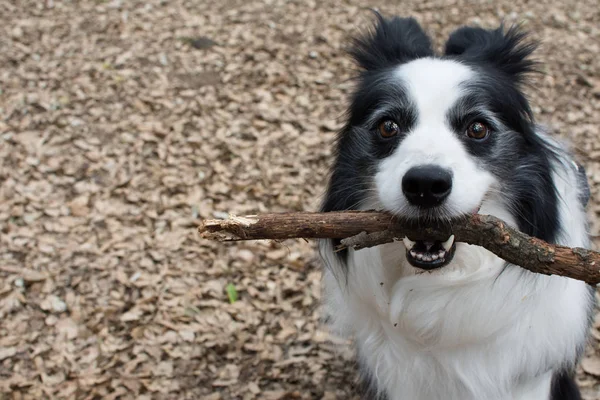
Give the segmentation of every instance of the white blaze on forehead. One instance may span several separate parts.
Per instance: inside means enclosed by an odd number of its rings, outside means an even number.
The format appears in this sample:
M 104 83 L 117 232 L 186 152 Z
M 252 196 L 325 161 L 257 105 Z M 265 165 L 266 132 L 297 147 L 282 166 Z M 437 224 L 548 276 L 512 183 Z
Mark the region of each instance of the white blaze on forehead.
M 402 80 L 411 100 L 415 105 L 419 115 L 419 121 L 426 121 L 430 118 L 438 119 L 445 116 L 448 110 L 462 96 L 461 84 L 474 76 L 474 72 L 467 66 L 455 61 L 430 58 L 421 58 L 400 66 L 397 70 L 397 76 Z

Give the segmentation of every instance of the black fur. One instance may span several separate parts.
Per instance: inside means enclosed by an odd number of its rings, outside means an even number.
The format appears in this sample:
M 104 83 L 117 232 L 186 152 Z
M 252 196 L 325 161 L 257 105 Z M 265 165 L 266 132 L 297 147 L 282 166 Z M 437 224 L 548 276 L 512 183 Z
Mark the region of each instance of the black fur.
M 577 163 L 577 168 L 579 180 L 580 195 L 579 197 L 582 204 L 585 207 L 588 203 L 591 196 L 591 193 L 587 177 L 586 172 L 583 166 Z
M 388 84 L 388 77 L 384 73 L 372 72 L 363 76 L 354 94 L 350 105 L 348 122 L 339 135 L 335 151 L 336 159 L 326 198 L 322 211 L 346 210 L 356 208 L 362 199 L 369 183 L 369 177 L 373 174 L 376 163 L 382 158 L 390 154 L 399 143 L 400 137 L 396 137 L 391 140 L 386 140 L 372 133 L 377 130 L 377 121 L 372 125 L 365 126 L 368 119 L 382 102 L 393 99 L 395 104 L 407 104 L 403 107 L 391 107 L 387 109 L 385 116 L 391 117 L 398 122 L 404 131 L 409 130 L 416 120 L 416 110 L 412 109 L 400 87 Z
M 462 27 L 451 34 L 445 46 L 445 56 L 458 56 L 462 59 L 480 64 L 488 64 L 505 74 L 520 82 L 524 80 L 526 74 L 535 70 L 536 62 L 529 58 L 538 45 L 534 42 L 528 39 L 527 34 L 514 25 L 505 33 L 504 26 L 500 27 L 494 30 L 488 30 L 476 27 Z
M 552 381 L 550 400 L 580 400 L 582 399 L 578 388 L 573 375 L 565 372 L 561 372 L 554 375 Z
M 365 70 L 370 71 L 378 70 L 398 65 L 414 59 L 433 55 L 430 40 L 415 19 L 395 17 L 391 19 L 384 18 L 379 13 L 375 13 L 377 18 L 377 24 L 369 34 L 354 39 L 354 45 L 349 52 L 360 66 Z

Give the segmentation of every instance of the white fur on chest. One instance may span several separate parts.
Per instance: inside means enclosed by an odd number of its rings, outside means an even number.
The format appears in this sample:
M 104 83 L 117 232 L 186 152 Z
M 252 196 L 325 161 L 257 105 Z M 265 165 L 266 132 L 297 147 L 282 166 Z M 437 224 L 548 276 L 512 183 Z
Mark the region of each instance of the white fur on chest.
M 582 291 L 579 283 L 558 278 L 550 278 L 532 285 L 520 282 L 529 280 L 520 270 L 514 268 L 506 271 L 495 281 L 477 273 L 469 281 L 447 285 L 432 276 L 413 276 L 399 280 L 391 287 L 386 285 L 385 277 L 381 275 L 383 286 L 376 282 L 368 292 L 366 280 L 349 279 L 348 294 L 354 289 L 361 290 L 361 297 L 352 297 L 339 293 L 351 313 L 337 316 L 347 325 L 351 324 L 361 359 L 375 375 L 380 387 L 387 388 L 391 399 L 433 400 L 438 399 L 514 399 L 513 391 L 519 390 L 516 380 L 522 379 L 526 382 L 545 373 L 549 364 L 559 364 L 562 359 L 572 359 L 584 333 L 577 329 L 584 317 Z M 361 269 L 377 270 L 379 266 L 370 263 L 361 265 Z
M 498 274 L 504 267 L 504 262 L 483 248 L 458 243 L 455 261 L 440 271 L 419 273 L 413 268 L 406 266 L 404 248 L 399 242 L 349 253 L 347 279 L 335 280 L 335 267 L 324 274 L 328 311 L 334 331 L 354 337 L 361 361 L 373 375 L 379 388 L 385 390 L 391 400 L 510 400 L 517 399 L 548 400 L 552 369 L 562 363 L 575 361 L 577 349 L 585 340 L 589 291 L 584 283 L 564 278 L 540 276 L 513 266 Z M 566 183 L 574 180 L 555 175 L 556 185 L 564 199 L 560 206 L 561 222 L 565 233 L 560 243 L 573 246 L 587 246 L 583 211 L 577 206 L 576 191 Z M 510 217 L 497 205 L 490 203 L 480 212 L 496 215 L 510 222 Z M 331 252 L 324 249 L 323 253 L 329 264 L 335 266 L 338 262 Z

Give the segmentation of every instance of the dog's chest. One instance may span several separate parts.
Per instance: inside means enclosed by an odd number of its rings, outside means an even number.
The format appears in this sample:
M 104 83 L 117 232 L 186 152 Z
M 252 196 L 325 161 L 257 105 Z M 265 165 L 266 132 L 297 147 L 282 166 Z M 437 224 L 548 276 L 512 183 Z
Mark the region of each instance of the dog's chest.
M 508 399 L 507 394 L 514 379 L 509 368 L 498 368 L 498 365 L 514 364 L 513 360 L 506 364 L 502 358 L 511 356 L 513 349 L 504 331 L 506 326 L 517 323 L 509 313 L 486 311 L 485 305 L 478 303 L 476 293 L 464 294 L 454 293 L 454 289 L 432 291 L 427 288 L 410 288 L 397 286 L 391 295 L 387 318 L 380 310 L 371 314 L 372 318 L 360 317 L 363 329 L 359 329 L 355 338 L 358 346 L 361 363 L 376 374 L 380 386 L 386 387 L 389 400 L 482 399 Z
M 401 259 L 398 249 L 390 246 L 367 253 L 355 254 L 348 287 L 351 292 L 351 311 L 354 318 L 371 320 L 375 330 L 384 329 L 391 340 L 399 336 L 408 343 L 427 350 L 456 348 L 464 345 L 484 342 L 506 327 L 516 318 L 522 318 L 517 311 L 508 306 L 503 296 L 491 296 L 492 287 L 482 282 L 503 268 L 504 262 L 489 252 L 479 248 L 460 243 L 455 266 L 433 274 L 426 272 L 418 274 L 408 273 L 391 261 Z
M 574 311 L 573 305 L 560 298 L 573 297 L 580 289 L 560 281 L 542 281 L 538 284 L 521 279 L 520 271 L 513 269 L 503 272 L 500 279 L 489 279 L 489 275 L 497 275 L 505 264 L 488 252 L 463 251 L 457 254 L 469 255 L 464 265 L 476 265 L 470 270 L 466 267 L 441 274 L 402 275 L 397 266 L 389 263 L 389 259 L 399 259 L 400 254 L 373 253 L 380 250 L 352 254 L 346 288 L 341 289 L 333 276 L 326 277 L 327 299 L 334 327 L 354 335 L 362 365 L 392 399 L 491 399 L 517 399 L 517 391 L 545 393 L 548 381 L 531 389 L 520 389 L 519 380 L 525 379 L 528 385 L 547 372 L 548 364 L 573 357 L 577 338 L 565 331 L 564 324 L 579 324 L 580 313 L 567 313 L 565 307 Z M 573 321 L 560 321 L 567 314 Z M 529 399 L 545 399 L 536 395 Z

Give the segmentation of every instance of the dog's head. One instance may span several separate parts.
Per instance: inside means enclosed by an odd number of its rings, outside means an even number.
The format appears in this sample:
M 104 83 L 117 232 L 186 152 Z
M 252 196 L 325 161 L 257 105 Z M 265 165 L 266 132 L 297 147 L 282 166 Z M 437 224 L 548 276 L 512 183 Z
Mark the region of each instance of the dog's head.
M 552 183 L 550 160 L 553 147 L 536 132 L 531 109 L 521 87 L 527 74 L 533 70 L 535 64 L 529 59 L 534 47 L 518 28 L 489 30 L 464 26 L 450 35 L 443 55 L 434 55 L 430 40 L 414 19 L 395 18 L 388 19 L 378 16 L 377 24 L 370 33 L 355 40 L 351 53 L 361 69 L 349 110 L 348 120 L 338 139 L 336 160 L 323 210 L 382 209 L 405 218 L 423 221 L 446 220 L 479 211 L 498 214 L 501 209 L 526 233 L 551 241 L 558 224 L 556 217 L 556 197 Z M 413 266 L 429 269 L 445 266 L 452 258 L 455 248 L 451 238 L 445 242 L 404 240 L 408 260 Z

